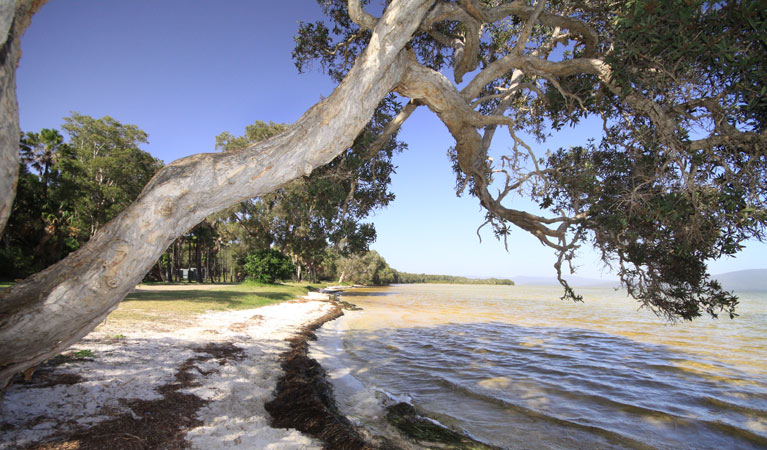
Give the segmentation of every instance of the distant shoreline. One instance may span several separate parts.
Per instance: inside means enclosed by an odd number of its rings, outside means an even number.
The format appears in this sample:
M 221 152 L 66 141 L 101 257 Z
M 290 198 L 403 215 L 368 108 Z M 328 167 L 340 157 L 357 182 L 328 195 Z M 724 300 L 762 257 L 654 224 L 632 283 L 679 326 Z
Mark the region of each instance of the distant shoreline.
M 395 284 L 458 284 L 481 285 L 507 285 L 512 286 L 516 284 L 513 280 L 500 278 L 471 278 L 459 276 L 430 274 L 419 274 L 395 271 Z

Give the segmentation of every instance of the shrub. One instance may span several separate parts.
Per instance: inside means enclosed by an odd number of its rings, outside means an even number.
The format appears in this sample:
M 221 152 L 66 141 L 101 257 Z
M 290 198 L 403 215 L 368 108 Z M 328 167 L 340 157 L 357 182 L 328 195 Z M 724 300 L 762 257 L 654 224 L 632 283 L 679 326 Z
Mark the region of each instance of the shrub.
M 246 257 L 243 266 L 249 280 L 264 283 L 272 284 L 279 280 L 283 280 L 291 278 L 294 270 L 294 266 L 289 257 L 274 249 L 258 251 L 250 254 Z

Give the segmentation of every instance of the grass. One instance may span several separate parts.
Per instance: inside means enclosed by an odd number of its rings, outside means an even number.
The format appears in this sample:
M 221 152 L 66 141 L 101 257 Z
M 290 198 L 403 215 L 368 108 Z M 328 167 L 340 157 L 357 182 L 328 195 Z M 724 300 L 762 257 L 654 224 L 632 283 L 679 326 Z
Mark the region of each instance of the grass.
M 73 357 L 80 359 L 85 358 L 90 358 L 94 356 L 94 352 L 91 350 L 87 349 L 83 349 L 83 350 L 76 351 L 73 353 Z
M 109 321 L 149 321 L 166 320 L 169 316 L 176 318 L 202 313 L 207 311 L 255 308 L 294 299 L 306 295 L 307 291 L 321 288 L 330 284 L 291 283 L 272 285 L 247 282 L 238 284 L 226 283 L 213 290 L 195 289 L 200 284 L 184 282 L 168 283 L 151 282 L 142 284 L 143 287 L 150 288 L 154 286 L 189 286 L 188 290 L 141 292 L 129 294 L 116 310 L 109 315 Z M 12 286 L 14 282 L 0 282 L 0 289 Z
M 202 313 L 208 311 L 246 309 L 255 308 L 298 298 L 306 294 L 308 290 L 319 288 L 325 286 L 320 284 L 294 283 L 275 285 L 262 285 L 254 283 L 230 284 L 213 290 L 194 289 L 193 283 L 188 290 L 144 292 L 130 293 L 116 310 L 109 316 L 109 320 L 162 320 L 170 316 L 175 318 Z M 151 284 L 146 286 L 151 288 Z

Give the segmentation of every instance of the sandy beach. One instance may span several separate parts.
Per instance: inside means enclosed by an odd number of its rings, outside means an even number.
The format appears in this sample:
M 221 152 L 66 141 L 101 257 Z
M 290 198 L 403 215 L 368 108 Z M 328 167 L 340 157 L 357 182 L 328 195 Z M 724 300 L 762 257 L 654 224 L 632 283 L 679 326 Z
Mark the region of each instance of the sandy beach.
M 295 430 L 272 428 L 264 404 L 273 397 L 278 380 L 284 372 L 280 366 L 280 355 L 288 349 L 287 339 L 296 335 L 302 327 L 327 314 L 334 306 L 328 302 L 302 300 L 285 302 L 255 309 L 211 312 L 176 321 L 151 323 L 138 327 L 130 323 L 104 323 L 65 353 L 39 368 L 30 382 L 18 381 L 9 387 L 0 406 L 0 449 L 31 448 L 59 449 L 96 448 L 108 441 L 98 437 L 108 436 L 114 448 L 145 448 L 154 445 L 164 448 L 177 448 L 185 445 L 200 449 L 321 449 L 321 443 Z M 152 439 L 166 439 L 156 444 Z

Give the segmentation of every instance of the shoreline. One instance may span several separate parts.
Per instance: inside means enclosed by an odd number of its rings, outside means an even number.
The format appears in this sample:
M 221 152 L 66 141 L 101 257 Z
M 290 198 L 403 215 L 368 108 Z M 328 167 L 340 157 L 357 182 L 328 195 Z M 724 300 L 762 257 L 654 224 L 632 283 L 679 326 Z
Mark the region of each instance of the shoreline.
M 253 309 L 204 313 L 176 324 L 169 330 L 166 324 L 137 329 L 108 322 L 101 325 L 62 355 L 52 359 L 38 369 L 30 381 L 17 381 L 10 385 L 0 405 L 0 430 L 3 436 L 0 449 L 23 448 L 32 449 L 147 448 L 250 449 L 254 448 L 317 449 L 325 447 L 323 443 L 294 429 L 274 428 L 264 404 L 273 398 L 279 381 L 285 374 L 282 364 L 283 355 L 292 351 L 295 342 L 308 340 L 314 330 L 340 311 L 340 306 L 326 301 L 294 300 Z
M 317 336 L 313 333 L 326 323 L 337 319 L 344 315 L 342 305 L 334 301 L 332 310 L 323 316 L 306 325 L 293 337 L 288 340 L 290 348 L 281 355 L 281 366 L 285 373 L 278 383 L 275 397 L 265 404 L 265 408 L 273 418 L 272 426 L 296 429 L 321 440 L 327 448 L 340 449 L 373 449 L 378 447 L 370 444 L 361 437 L 347 417 L 339 411 L 331 384 L 323 367 L 314 359 L 309 356 L 309 341 L 317 341 Z
M 336 373 L 340 369 L 322 344 L 310 345 L 320 328 L 344 315 L 344 310 L 356 311 L 360 308 L 337 298 L 340 288 L 330 288 L 324 292 L 263 307 L 241 310 L 211 311 L 180 319 L 143 322 L 106 321 L 67 351 L 39 366 L 29 381 L 17 377 L 0 402 L 0 450 L 22 448 L 31 450 L 114 449 L 318 449 L 325 448 L 342 449 L 489 448 L 417 414 L 410 404 L 379 401 L 373 393 L 339 387 Z M 377 409 L 380 422 L 372 428 L 348 407 L 359 400 Z M 340 334 L 342 321 L 321 331 Z

